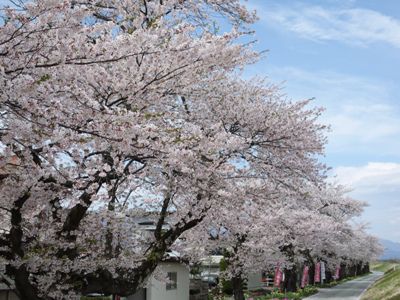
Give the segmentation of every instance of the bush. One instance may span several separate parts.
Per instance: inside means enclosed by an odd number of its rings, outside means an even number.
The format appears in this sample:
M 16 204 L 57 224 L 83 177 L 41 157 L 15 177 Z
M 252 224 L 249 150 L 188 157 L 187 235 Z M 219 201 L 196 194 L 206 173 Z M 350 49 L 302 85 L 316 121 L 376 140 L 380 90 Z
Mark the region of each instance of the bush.
M 318 292 L 317 288 L 313 286 L 308 286 L 303 289 L 298 291 L 299 292 L 293 292 L 283 293 L 278 291 L 274 291 L 269 295 L 258 298 L 257 299 L 257 300 L 278 299 L 284 299 L 286 298 L 295 300 L 299 300 L 314 294 Z
M 313 286 L 307 286 L 301 291 L 301 295 L 305 297 L 308 296 L 312 295 L 318 292 L 318 288 L 317 288 Z
M 271 291 L 270 290 L 262 289 L 256 289 L 258 290 L 254 290 L 248 291 L 249 296 L 263 296 L 271 294 Z
M 222 291 L 224 294 L 231 295 L 233 294 L 233 289 L 231 280 L 226 280 L 222 278 Z M 224 258 L 222 258 L 219 265 L 220 269 L 221 272 L 226 271 L 228 266 L 228 263 L 226 259 Z

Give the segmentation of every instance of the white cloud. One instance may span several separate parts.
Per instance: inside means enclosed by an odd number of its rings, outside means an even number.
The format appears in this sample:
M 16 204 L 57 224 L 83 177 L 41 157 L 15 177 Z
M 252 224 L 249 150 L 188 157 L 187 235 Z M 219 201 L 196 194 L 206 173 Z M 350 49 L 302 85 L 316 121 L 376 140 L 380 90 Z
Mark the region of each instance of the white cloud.
M 335 168 L 335 172 L 340 183 L 353 187 L 358 194 L 374 193 L 379 192 L 386 193 L 400 191 L 400 163 L 386 162 L 370 162 L 366 165 L 357 167 L 353 166 L 343 166 Z
M 351 186 L 354 190 L 349 194 L 353 197 L 365 201 L 369 204 L 361 218 L 361 219 L 370 223 L 370 232 L 382 238 L 400 242 L 400 233 L 397 229 L 400 222 L 400 163 L 390 162 L 370 162 L 361 166 L 343 166 L 335 168 L 334 173 L 338 176 L 333 180 L 347 186 Z
M 367 45 L 373 43 L 384 42 L 396 47 L 400 48 L 400 20 L 396 19 L 373 10 L 356 8 L 338 9 L 330 9 L 317 6 L 298 5 L 290 7 L 275 6 L 264 9 L 258 6 L 259 15 L 263 16 L 262 20 L 268 23 L 296 33 L 302 37 L 318 41 L 330 41 L 334 40 L 359 45 Z
M 328 116 L 327 121 L 331 124 L 333 129 L 332 134 L 332 138 L 354 138 L 364 144 L 372 143 L 381 144 L 377 142 L 386 139 L 393 139 L 400 134 L 400 120 L 394 115 L 395 107 L 389 110 L 381 111 L 379 109 L 379 105 L 377 105 L 366 102 L 363 107 L 362 105 L 352 107 L 352 110 L 347 110 L 346 106 L 342 106 L 342 110 L 339 114 Z M 396 140 L 391 142 L 397 142 Z
M 285 91 L 295 99 L 316 98 L 314 105 L 322 106 L 327 109 L 322 118 L 323 122 L 331 125 L 331 131 L 328 136 L 329 140 L 328 149 L 336 153 L 366 153 L 381 157 L 383 155 L 394 155 L 399 156 L 400 152 L 400 117 L 400 107 L 390 96 L 396 88 L 389 83 L 381 80 L 367 78 L 335 72 L 321 71 L 311 71 L 290 67 L 270 68 L 271 77 L 280 80 L 286 79 L 285 85 Z

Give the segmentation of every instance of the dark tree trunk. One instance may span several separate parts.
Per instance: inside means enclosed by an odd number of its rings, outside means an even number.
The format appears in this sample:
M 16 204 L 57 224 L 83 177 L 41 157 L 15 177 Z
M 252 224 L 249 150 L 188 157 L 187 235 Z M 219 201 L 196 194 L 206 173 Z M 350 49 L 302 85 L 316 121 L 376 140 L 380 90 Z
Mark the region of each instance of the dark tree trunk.
M 350 270 L 350 274 L 348 275 L 353 276 L 357 275 L 357 269 L 355 264 L 352 264 L 349 269 Z
M 25 255 L 23 248 L 23 240 L 22 217 L 21 210 L 25 203 L 30 197 L 30 187 L 29 189 L 14 202 L 14 206 L 11 211 L 11 224 L 12 226 L 9 233 L 8 238 L 9 239 L 8 243 L 11 249 L 11 254 L 10 258 L 15 259 L 19 258 L 23 258 Z M 45 298 L 39 298 L 37 295 L 37 291 L 32 285 L 29 279 L 29 273 L 24 263 L 17 268 L 9 265 L 6 266 L 6 274 L 13 278 L 15 283 L 16 292 L 20 299 L 29 300 L 34 300 L 47 299 Z
M 358 262 L 356 267 L 357 273 L 357 275 L 364 274 L 363 270 L 363 266 L 362 262 Z
M 339 279 L 342 279 L 346 277 L 346 272 L 347 268 L 345 264 L 341 264 L 340 269 L 339 275 Z
M 310 285 L 314 285 L 315 281 L 314 283 L 315 270 L 315 266 L 313 262 L 310 266 L 309 273 L 309 283 Z
M 330 283 L 331 282 L 333 278 L 332 273 L 330 270 L 326 270 L 326 278 L 325 282 L 328 283 Z
M 233 292 L 234 298 L 234 300 L 245 300 L 244 293 L 243 289 L 244 281 L 240 274 L 231 279 Z
M 297 269 L 294 265 L 292 269 L 286 269 L 285 272 L 285 280 L 283 284 L 283 287 L 284 291 L 289 292 L 296 292 L 297 290 Z
M 370 273 L 370 267 L 369 263 L 366 263 L 364 267 L 364 270 L 365 274 Z
M 29 281 L 29 274 L 24 264 L 17 269 L 12 269 L 11 271 L 14 275 L 14 279 L 16 288 L 16 292 L 18 296 L 20 299 L 29 300 L 39 300 L 48 299 L 46 298 L 40 298 L 37 296 L 37 292 L 34 288 Z
M 294 262 L 294 260 L 295 254 L 293 245 L 291 243 L 287 243 L 280 247 L 280 250 L 285 254 L 288 259 L 289 260 L 287 261 L 292 263 L 292 267 L 291 269 L 287 269 L 283 272 L 285 272 L 285 279 L 283 283 L 283 287 L 284 291 L 293 291 L 293 292 L 297 290 L 297 267 Z

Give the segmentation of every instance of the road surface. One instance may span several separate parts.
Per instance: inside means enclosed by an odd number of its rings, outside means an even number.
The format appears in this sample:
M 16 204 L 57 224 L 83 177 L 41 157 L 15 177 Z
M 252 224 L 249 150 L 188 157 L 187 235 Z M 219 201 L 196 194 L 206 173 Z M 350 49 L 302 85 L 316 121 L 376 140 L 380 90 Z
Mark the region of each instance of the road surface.
M 338 285 L 332 288 L 321 288 L 318 293 L 312 296 L 304 299 L 311 300 L 355 300 L 359 299 L 360 295 L 374 282 L 384 274 L 381 272 L 373 272 L 373 273 L 363 277 L 350 281 Z

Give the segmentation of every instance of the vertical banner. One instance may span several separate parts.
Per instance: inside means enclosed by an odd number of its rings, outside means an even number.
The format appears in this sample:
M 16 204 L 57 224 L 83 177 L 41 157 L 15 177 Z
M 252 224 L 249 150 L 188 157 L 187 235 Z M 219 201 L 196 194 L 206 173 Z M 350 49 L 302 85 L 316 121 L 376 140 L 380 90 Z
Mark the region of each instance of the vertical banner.
M 303 288 L 307 285 L 309 280 L 308 281 L 309 273 L 309 268 L 308 266 L 304 266 L 302 277 L 301 284 L 301 288 Z
M 325 263 L 323 262 L 321 262 L 321 283 L 323 283 L 326 279 L 326 272 Z
M 321 265 L 319 261 L 315 266 L 315 270 L 314 281 L 315 283 L 319 283 L 321 280 L 320 272 L 321 270 Z
M 340 279 L 340 266 L 337 266 L 336 269 L 334 277 L 335 281 L 336 280 Z
M 281 271 L 279 263 L 278 263 L 276 268 L 275 268 L 274 285 L 275 287 L 279 287 L 281 283 L 282 279 L 282 271 Z

